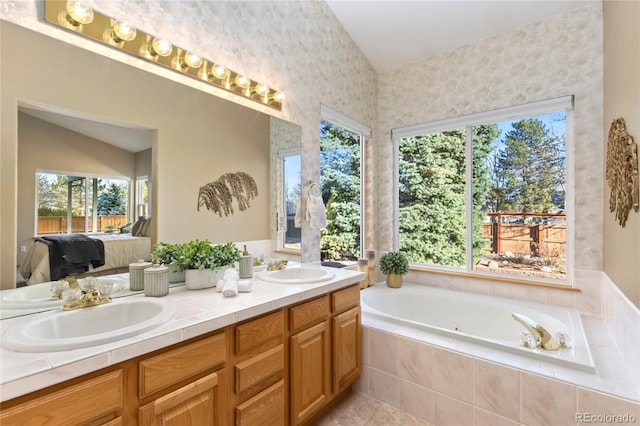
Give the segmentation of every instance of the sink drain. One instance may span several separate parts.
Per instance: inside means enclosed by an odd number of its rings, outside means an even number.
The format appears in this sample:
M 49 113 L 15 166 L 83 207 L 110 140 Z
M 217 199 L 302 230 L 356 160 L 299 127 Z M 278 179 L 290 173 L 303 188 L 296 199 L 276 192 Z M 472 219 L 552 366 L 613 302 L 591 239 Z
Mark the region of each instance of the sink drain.
M 453 328 L 454 331 L 458 331 L 459 333 L 461 331 L 461 327 L 458 325 L 454 325 Z

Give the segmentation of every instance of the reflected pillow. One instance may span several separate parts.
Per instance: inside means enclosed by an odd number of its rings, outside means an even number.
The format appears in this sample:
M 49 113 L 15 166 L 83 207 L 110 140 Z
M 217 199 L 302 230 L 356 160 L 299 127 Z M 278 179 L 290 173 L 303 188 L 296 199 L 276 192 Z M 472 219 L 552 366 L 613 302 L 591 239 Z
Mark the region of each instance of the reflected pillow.
M 136 236 L 141 236 L 148 237 L 150 232 L 150 225 L 151 217 L 148 217 L 140 227 Z
M 143 224 L 144 224 L 145 220 L 144 216 L 139 216 L 138 220 L 134 223 L 131 229 L 131 234 L 132 236 L 136 236 L 138 233 Z

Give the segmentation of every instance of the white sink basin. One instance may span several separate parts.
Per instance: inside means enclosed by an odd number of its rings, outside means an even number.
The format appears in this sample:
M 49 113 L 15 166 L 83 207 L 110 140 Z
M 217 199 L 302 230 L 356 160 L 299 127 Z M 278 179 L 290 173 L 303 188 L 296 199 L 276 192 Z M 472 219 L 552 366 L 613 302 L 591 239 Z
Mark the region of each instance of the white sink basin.
M 5 349 L 23 352 L 47 352 L 74 349 L 111 342 L 139 334 L 159 326 L 175 315 L 175 306 L 167 300 L 143 298 L 134 298 L 129 300 L 121 299 L 107 304 L 70 311 L 57 311 L 38 314 L 17 322 L 2 335 L 2 345 Z
M 62 300 L 52 300 L 51 286 L 52 282 L 45 282 L 0 292 L 0 307 L 3 309 L 23 309 L 46 308 L 53 308 L 64 305 Z M 126 280 L 119 278 L 103 278 L 97 277 L 98 283 L 105 282 L 111 282 L 113 285 L 112 296 L 121 291 L 127 286 Z M 78 281 L 82 282 L 82 278 Z
M 296 284 L 313 283 L 325 281 L 328 281 L 334 278 L 334 274 L 328 270 L 318 267 L 301 266 L 299 267 L 294 267 L 273 271 L 264 271 L 257 274 L 258 278 L 264 281 L 287 284 Z

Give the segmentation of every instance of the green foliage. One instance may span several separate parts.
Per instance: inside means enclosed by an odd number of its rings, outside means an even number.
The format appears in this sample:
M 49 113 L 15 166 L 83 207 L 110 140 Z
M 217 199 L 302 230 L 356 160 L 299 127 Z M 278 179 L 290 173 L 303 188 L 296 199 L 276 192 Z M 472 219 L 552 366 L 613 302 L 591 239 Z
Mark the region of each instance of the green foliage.
M 494 187 L 489 198 L 491 202 L 492 211 L 545 212 L 564 207 L 565 161 L 564 138 L 553 135 L 541 120 L 534 118 L 520 120 L 512 124 L 513 129 L 506 134 L 504 140 L 504 148 L 497 152 L 495 163 L 495 178 Z
M 39 217 L 50 216 L 61 216 L 66 217 L 67 215 L 67 210 L 64 208 L 60 208 L 45 206 L 39 206 L 38 209 L 38 215 Z
M 327 221 L 327 228 L 321 232 L 321 259 L 326 260 L 356 260 L 360 254 L 360 163 L 361 149 L 359 136 L 340 127 L 324 121 L 321 124 L 320 158 L 322 196 L 326 207 Z
M 155 263 L 165 264 L 167 265 L 176 263 L 177 260 L 180 253 L 181 247 L 179 244 L 164 243 L 164 242 L 159 241 L 154 244 L 154 250 L 150 253 L 151 260 Z
M 127 189 L 120 186 L 115 183 L 111 183 L 105 190 L 100 192 L 97 201 L 98 215 L 122 215 L 126 214 L 127 200 Z
M 408 268 L 409 265 L 408 260 L 404 253 L 400 252 L 388 252 L 381 257 L 379 263 L 380 269 L 385 275 L 394 274 L 403 275 L 407 273 L 409 269 Z
M 196 239 L 178 246 L 177 253 L 174 263 L 180 270 L 193 269 L 207 269 L 216 270 L 223 266 L 229 265 L 233 265 L 241 259 L 241 251 L 231 242 L 220 245 L 214 245 L 207 240 L 200 240 Z

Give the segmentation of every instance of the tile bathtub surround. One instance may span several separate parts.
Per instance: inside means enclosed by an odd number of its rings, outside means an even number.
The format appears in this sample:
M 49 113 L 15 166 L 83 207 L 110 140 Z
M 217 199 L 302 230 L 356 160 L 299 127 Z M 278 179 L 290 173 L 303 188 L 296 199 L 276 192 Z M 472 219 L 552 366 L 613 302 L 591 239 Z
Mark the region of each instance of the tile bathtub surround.
M 640 421 L 640 394 L 636 401 L 616 396 L 571 383 L 557 371 L 550 371 L 556 377 L 549 377 L 520 368 L 461 353 L 431 344 L 404 337 L 396 333 L 397 327 L 392 324 L 393 333 L 369 325 L 370 319 L 364 317 L 363 322 L 363 332 L 379 337 L 368 340 L 368 346 L 362 349 L 371 355 L 376 352 L 396 352 L 398 376 L 394 376 L 367 363 L 363 364 L 363 375 L 354 386 L 357 391 L 411 414 L 424 421 L 436 425 L 563 425 L 568 424 L 575 425 L 577 413 L 632 415 Z M 396 350 L 387 346 L 375 347 L 376 342 L 394 342 L 398 345 Z M 383 367 L 388 370 L 394 370 L 388 364 Z M 590 374 L 579 372 L 584 377 Z

